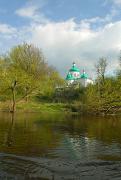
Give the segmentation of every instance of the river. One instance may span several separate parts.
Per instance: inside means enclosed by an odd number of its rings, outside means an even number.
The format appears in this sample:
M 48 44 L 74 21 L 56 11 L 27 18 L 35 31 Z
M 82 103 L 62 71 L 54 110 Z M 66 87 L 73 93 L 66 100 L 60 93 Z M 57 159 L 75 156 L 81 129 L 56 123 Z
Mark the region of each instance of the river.
M 121 117 L 110 116 L 106 117 L 102 117 L 79 115 L 52 114 L 26 113 L 18 113 L 13 116 L 9 113 L 0 113 L 0 179 L 13 179 L 17 180 L 32 179 L 46 179 L 58 180 L 65 179 L 72 180 L 70 179 L 77 180 L 79 179 L 84 180 L 112 180 L 110 179 L 121 180 Z

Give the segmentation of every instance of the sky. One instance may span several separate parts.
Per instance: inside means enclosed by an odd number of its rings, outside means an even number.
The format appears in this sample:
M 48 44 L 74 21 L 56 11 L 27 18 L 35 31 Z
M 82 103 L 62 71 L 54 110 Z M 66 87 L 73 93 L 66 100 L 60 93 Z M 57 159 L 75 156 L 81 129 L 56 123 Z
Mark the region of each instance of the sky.
M 118 61 L 121 48 L 121 0 L 10 0 L 0 0 L 0 54 L 3 54 L 9 51 L 11 47 L 12 47 L 25 42 L 34 44 L 37 47 L 41 49 L 48 63 L 53 66 L 59 71 L 61 75 L 65 76 L 73 61 L 74 61 L 81 70 L 85 69 L 85 70 L 92 79 L 95 75 L 95 65 L 99 59 L 99 58 L 103 57 L 107 58 L 108 62 L 108 74 L 112 74 L 115 73 L 118 66 Z

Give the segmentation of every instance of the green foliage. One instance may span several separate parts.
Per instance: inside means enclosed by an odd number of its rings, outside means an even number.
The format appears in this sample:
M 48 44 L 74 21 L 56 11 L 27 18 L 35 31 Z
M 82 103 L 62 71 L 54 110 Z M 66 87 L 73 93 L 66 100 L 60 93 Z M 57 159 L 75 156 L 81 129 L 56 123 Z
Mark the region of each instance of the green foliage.
M 77 110 L 77 112 L 80 107 L 80 111 L 85 111 L 85 110 L 89 112 L 101 113 L 106 114 L 110 113 L 114 114 L 118 112 L 118 111 L 121 112 L 121 73 L 118 73 L 121 72 L 121 62 L 119 62 L 119 69 L 117 74 L 116 76 L 108 77 L 106 76 L 107 60 L 104 58 L 100 58 L 96 66 L 97 76 L 93 85 L 89 85 L 85 88 L 81 87 L 76 90 L 76 88 L 74 88 L 70 87 L 70 88 L 68 91 L 66 90 L 64 95 L 62 96 L 66 95 L 64 99 L 70 103 L 70 102 L 74 104 L 73 105 L 72 108 Z M 76 91 L 76 95 L 75 93 Z
M 121 106 L 121 78 L 117 77 L 107 77 L 109 78 L 105 78 L 105 82 L 102 88 L 102 93 L 101 97 L 100 94 L 98 90 L 98 84 L 92 85 L 91 84 L 88 88 L 87 86 L 86 94 L 87 98 L 86 103 L 87 106 L 94 110 L 101 111 L 105 113 L 108 113 L 110 111 L 112 113 L 116 112 Z
M 38 96 L 45 93 L 47 95 L 51 97 L 56 86 L 58 86 L 63 83 L 63 82 L 57 71 L 53 68 L 48 65 L 41 51 L 37 48 L 32 45 L 26 44 L 22 44 L 24 45 L 19 45 L 11 49 L 9 53 L 4 57 L 0 57 L 0 95 L 1 95 L 0 99 L 5 101 L 8 100 L 8 101 L 12 100 L 13 110 L 12 108 L 13 112 L 16 104 L 16 103 L 22 99 L 26 99 L 27 102 L 30 96 Z
M 119 69 L 115 77 L 106 77 L 107 60 L 104 58 L 100 58 L 96 65 L 97 78 L 96 79 L 94 85 L 89 85 L 85 88 L 79 85 L 79 83 L 68 86 L 66 86 L 64 81 L 57 72 L 54 67 L 49 66 L 45 59 L 41 50 L 34 46 L 30 44 L 26 44 L 19 45 L 11 49 L 10 52 L 5 55 L 0 57 L 0 103 L 4 102 L 8 102 L 10 108 L 14 113 L 16 106 L 18 102 L 20 110 L 21 108 L 19 102 L 24 102 L 28 103 L 27 106 L 29 106 L 28 100 L 33 100 L 37 102 L 37 103 L 42 102 L 58 102 L 64 103 L 74 111 L 85 110 L 85 109 L 98 112 L 102 112 L 107 113 L 110 111 L 116 113 L 117 109 L 121 110 L 121 56 L 119 62 Z M 37 105 L 35 109 L 41 107 Z M 32 103 L 32 108 L 34 105 Z

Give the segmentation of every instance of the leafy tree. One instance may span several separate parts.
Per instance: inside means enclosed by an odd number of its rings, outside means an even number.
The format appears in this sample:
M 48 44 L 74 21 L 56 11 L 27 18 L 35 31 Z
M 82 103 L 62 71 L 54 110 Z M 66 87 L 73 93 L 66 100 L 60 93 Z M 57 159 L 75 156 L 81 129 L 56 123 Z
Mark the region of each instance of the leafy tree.
M 37 48 L 32 45 L 26 44 L 22 44 L 24 45 L 19 45 L 11 49 L 11 50 L 5 57 L 1 57 L 0 62 L 0 92 L 4 100 L 12 100 L 12 106 L 11 111 L 14 112 L 16 107 L 16 102 L 21 101 L 19 100 L 26 99 L 26 101 L 28 101 L 28 97 L 31 96 L 35 96 L 41 92 L 45 91 L 47 88 L 49 92 L 50 93 L 57 85 L 62 83 L 62 80 L 56 70 L 48 65 L 40 49 Z

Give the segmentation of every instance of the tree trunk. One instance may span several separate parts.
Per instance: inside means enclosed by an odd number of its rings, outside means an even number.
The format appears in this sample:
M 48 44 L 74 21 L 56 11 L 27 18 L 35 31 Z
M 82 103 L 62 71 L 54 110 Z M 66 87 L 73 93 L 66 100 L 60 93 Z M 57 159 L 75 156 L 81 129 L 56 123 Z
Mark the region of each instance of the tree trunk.
M 16 102 L 15 93 L 17 81 L 15 80 L 11 89 L 12 91 L 12 108 L 11 112 L 14 113 L 16 108 Z
M 12 88 L 12 111 L 14 114 L 16 106 L 15 95 L 15 90 L 16 89 Z
M 26 102 L 28 102 L 28 95 L 26 95 Z
M 26 87 L 25 92 L 26 96 L 25 94 L 26 97 L 25 98 L 26 102 L 28 102 L 28 87 Z

